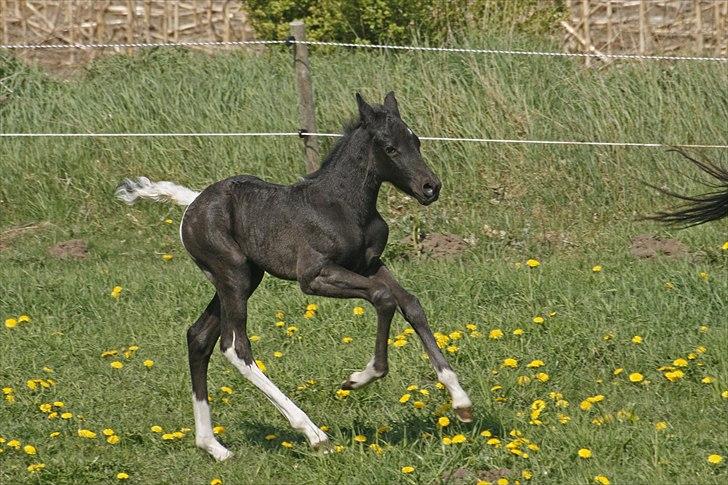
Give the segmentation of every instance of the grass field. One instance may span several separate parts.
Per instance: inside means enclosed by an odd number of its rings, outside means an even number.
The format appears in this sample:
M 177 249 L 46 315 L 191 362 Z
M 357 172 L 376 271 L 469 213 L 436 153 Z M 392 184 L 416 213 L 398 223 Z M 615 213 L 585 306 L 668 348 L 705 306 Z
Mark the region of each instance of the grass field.
M 261 338 L 252 345 L 272 380 L 329 433 L 339 452 L 315 455 L 273 407 L 216 352 L 209 369 L 213 422 L 225 427 L 220 438 L 236 456 L 221 464 L 195 448 L 192 431 L 167 441 L 161 435 L 193 427 L 184 332 L 213 294 L 210 285 L 184 253 L 176 237 L 182 209 L 155 203 L 126 207 L 112 199 L 113 188 L 125 176 L 144 175 L 197 188 L 229 175 L 250 172 L 275 182 L 293 182 L 304 170 L 299 139 L 186 138 L 182 139 L 0 139 L 0 317 L 4 320 L 28 315 L 31 321 L 0 327 L 0 437 L 0 483 L 112 483 L 122 471 L 131 483 L 310 483 L 438 483 L 454 471 L 468 476 L 456 484 L 507 479 L 509 483 L 588 484 L 601 475 L 614 484 L 719 484 L 728 482 L 728 358 L 728 253 L 725 221 L 677 232 L 636 218 L 672 202 L 643 186 L 642 180 L 692 194 L 703 190 L 682 158 L 661 149 L 491 145 L 426 142 L 422 153 L 445 183 L 441 200 L 426 209 L 386 186 L 380 195 L 380 209 L 391 225 L 390 241 L 399 241 L 416 227 L 473 239 L 472 248 L 446 261 L 415 257 L 395 243 L 384 257 L 405 285 L 421 298 L 434 329 L 452 337 L 447 354 L 476 407 L 475 423 L 457 424 L 416 339 L 405 335 L 405 322 L 396 316 L 392 337 L 407 344 L 391 347 L 390 376 L 342 399 L 335 394 L 341 382 L 370 359 L 375 328 L 372 308 L 360 302 L 305 297 L 293 283 L 266 278 L 250 302 L 249 332 Z M 375 101 L 394 88 L 404 117 L 419 135 L 697 143 L 728 142 L 728 70 L 719 64 L 618 64 L 602 70 L 587 70 L 573 60 L 313 51 L 313 64 L 319 128 L 334 132 L 355 110 L 355 90 Z M 181 51 L 148 51 L 133 57 L 117 56 L 95 64 L 76 80 L 58 81 L 0 58 L 0 77 L 11 91 L 0 105 L 1 132 L 90 131 L 295 131 L 298 121 L 290 55 L 283 49 L 254 56 L 230 52 L 213 57 Z M 679 239 L 691 249 L 687 257 L 639 260 L 629 254 L 630 239 L 645 232 Z M 89 242 L 89 258 L 63 261 L 46 255 L 49 245 L 77 237 Z M 520 48 L 545 47 L 525 40 L 485 39 L 473 44 Z M 726 165 L 728 151 L 706 150 L 699 154 Z M 310 303 L 319 305 L 314 318 L 303 317 Z M 285 327 L 276 327 L 276 312 L 284 312 Z M 79 429 L 95 432 L 95 438 L 79 437 Z M 709 455 L 723 456 L 723 463 L 709 463 Z M 447 427 L 437 425 L 440 416 L 451 418 Z

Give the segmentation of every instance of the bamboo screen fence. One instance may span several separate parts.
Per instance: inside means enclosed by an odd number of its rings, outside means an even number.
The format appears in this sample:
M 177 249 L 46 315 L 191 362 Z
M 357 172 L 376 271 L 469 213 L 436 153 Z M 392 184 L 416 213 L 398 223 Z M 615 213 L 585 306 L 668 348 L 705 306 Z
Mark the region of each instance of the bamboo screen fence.
M 252 39 L 254 35 L 240 1 L 233 0 L 0 0 L 0 40 L 4 44 L 33 44 L 56 43 L 81 44 L 110 43 L 154 43 L 199 40 L 223 41 Z M 17 52 L 21 57 L 29 58 L 44 64 L 63 63 L 70 64 L 89 59 L 105 51 L 94 49 L 69 49 L 55 52 L 31 51 Z
M 655 54 L 686 53 L 698 55 L 726 55 L 728 51 L 728 0 L 567 0 L 567 6 L 571 16 L 571 22 L 561 22 L 566 31 L 565 46 L 568 51 L 614 54 Z

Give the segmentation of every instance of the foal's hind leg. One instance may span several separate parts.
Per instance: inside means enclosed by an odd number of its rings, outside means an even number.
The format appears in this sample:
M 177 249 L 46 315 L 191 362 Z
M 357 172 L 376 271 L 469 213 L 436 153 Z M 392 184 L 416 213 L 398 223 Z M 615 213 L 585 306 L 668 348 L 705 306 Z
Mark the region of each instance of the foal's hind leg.
M 299 408 L 268 379 L 257 366 L 253 358 L 248 337 L 246 333 L 247 309 L 247 300 L 258 285 L 264 272 L 251 263 L 225 266 L 225 269 L 212 276 L 221 299 L 222 315 L 221 349 L 226 358 L 254 385 L 259 388 L 281 413 L 287 418 L 293 428 L 303 433 L 313 448 L 326 448 L 329 439 L 309 418 L 303 411 Z
M 193 393 L 193 406 L 195 422 L 195 442 L 198 447 L 205 450 L 220 462 L 233 455 L 218 442 L 214 436 L 210 414 L 210 407 L 208 403 L 207 372 L 209 359 L 220 334 L 220 310 L 219 299 L 216 294 L 206 309 L 196 322 L 187 331 L 188 354 Z

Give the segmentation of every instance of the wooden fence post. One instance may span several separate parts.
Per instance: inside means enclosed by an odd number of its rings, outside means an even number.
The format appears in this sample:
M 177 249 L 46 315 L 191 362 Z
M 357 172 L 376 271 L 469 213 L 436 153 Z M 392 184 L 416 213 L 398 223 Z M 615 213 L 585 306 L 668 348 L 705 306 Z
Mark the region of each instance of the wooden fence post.
M 293 47 L 296 76 L 299 99 L 299 105 L 301 128 L 305 133 L 313 133 L 317 131 L 315 119 L 315 109 L 313 91 L 307 45 L 296 43 Z M 318 169 L 319 151 L 319 145 L 316 136 L 302 134 L 304 142 L 306 168 L 308 173 L 312 173 Z M 290 32 L 296 41 L 306 41 L 305 24 L 300 20 L 296 20 L 290 23 Z

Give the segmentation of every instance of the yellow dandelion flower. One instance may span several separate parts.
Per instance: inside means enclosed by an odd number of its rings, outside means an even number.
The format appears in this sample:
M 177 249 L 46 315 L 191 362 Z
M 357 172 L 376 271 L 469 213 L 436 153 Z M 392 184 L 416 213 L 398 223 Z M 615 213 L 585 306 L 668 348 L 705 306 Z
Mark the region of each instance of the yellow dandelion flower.
M 452 441 L 450 437 L 446 436 L 444 436 L 441 441 L 443 445 L 451 445 L 452 443 Z
M 306 306 L 306 311 L 311 311 L 315 312 L 318 311 L 319 307 L 318 305 L 314 303 L 311 303 Z
M 119 472 L 118 474 L 117 472 L 116 478 L 119 480 L 126 480 L 130 477 L 129 476 L 127 473 L 123 472 Z
M 298 327 L 291 325 L 286 328 L 286 332 L 287 336 L 292 336 L 298 331 Z
M 398 348 L 400 348 L 406 345 L 407 344 L 407 340 L 403 338 L 402 339 L 398 339 L 393 342 L 393 345 Z
M 593 403 L 587 400 L 583 400 L 580 404 L 580 409 L 584 411 L 587 411 L 592 408 L 593 404 Z
M 115 369 L 119 369 L 123 368 L 124 364 L 120 361 L 112 361 L 110 364 L 111 367 Z
M 353 338 L 349 336 L 345 336 L 340 340 L 345 344 L 349 344 L 353 342 Z
M 687 360 L 682 358 L 678 358 L 673 361 L 673 365 L 677 367 L 686 367 L 688 366 L 688 362 Z
M 684 377 L 684 372 L 680 370 L 677 370 L 673 371 L 669 371 L 664 373 L 664 377 L 669 380 L 669 381 L 674 382 Z
M 560 413 L 559 413 L 557 417 L 560 423 L 563 424 L 567 424 L 569 421 L 570 423 L 571 418 L 570 416 Z
M 600 265 L 596 265 L 592 267 L 592 272 L 597 273 L 602 271 L 603 267 Z
M 408 393 L 406 393 L 399 398 L 399 402 L 403 404 L 409 401 L 411 397 L 412 396 Z
M 26 314 L 22 314 L 17 319 L 19 324 L 24 323 L 29 323 L 31 322 L 31 318 L 27 315 Z
M 359 443 L 363 443 L 367 441 L 367 437 L 364 435 L 358 434 L 360 435 L 355 435 L 353 438 L 354 441 Z
M 516 383 L 519 385 L 526 385 L 530 383 L 531 382 L 531 378 L 529 376 L 521 375 L 516 378 Z
M 705 384 L 710 384 L 715 382 L 715 377 L 710 376 L 706 376 L 700 381 Z
M 540 372 L 535 375 L 535 378 L 541 382 L 546 382 L 550 380 L 550 378 L 549 374 L 544 372 Z
M 525 480 L 530 480 L 533 478 L 534 474 L 529 470 L 523 470 L 521 474 L 522 478 Z
M 446 348 L 447 352 L 451 353 L 455 353 L 459 351 L 459 347 L 454 345 L 451 345 Z
M 442 428 L 443 428 L 449 425 L 450 423 L 449 417 L 443 416 L 438 419 L 437 424 Z
M 210 485 L 222 485 L 223 483 L 223 481 L 219 478 L 214 478 L 210 480 Z
M 360 316 L 364 315 L 365 311 L 365 308 L 360 306 L 355 306 L 352 311 L 354 316 Z
M 164 221 L 165 224 L 173 224 L 174 221 L 170 218 L 165 218 Z
M 709 277 L 709 274 L 706 272 L 701 272 L 700 271 L 699 276 L 703 281 L 708 281 Z
M 726 241 L 726 243 L 725 241 L 721 247 L 722 250 L 728 250 L 728 241 Z
M 665 430 L 668 426 L 667 422 L 663 421 L 658 421 L 660 422 L 656 422 L 654 426 L 657 431 Z
M 503 331 L 499 328 L 497 328 L 491 330 L 488 335 L 488 338 L 492 340 L 496 340 L 501 339 L 504 335 Z
M 535 259 L 528 259 L 526 263 L 527 266 L 531 268 L 535 268 L 539 266 L 540 266 L 541 262 Z
M 272 353 L 275 358 L 281 358 L 284 354 L 283 352 L 279 351 L 276 351 Z
M 517 359 L 513 358 L 507 358 L 503 360 L 502 365 L 505 367 L 513 368 L 517 368 L 518 364 L 518 363 Z
M 269 434 L 264 437 L 265 440 L 270 441 L 275 440 L 278 436 L 275 434 Z
M 383 453 L 383 450 L 381 446 L 376 443 L 373 443 L 369 445 L 369 449 L 373 451 L 375 454 L 380 455 Z
M 315 317 L 316 315 L 316 311 L 308 310 L 304 313 L 304 318 L 309 319 L 311 319 Z
M 345 398 L 349 395 L 351 391 L 349 390 L 339 389 L 335 393 L 337 398 L 341 399 Z
M 544 366 L 545 364 L 542 360 L 536 359 L 537 360 L 533 360 L 529 363 L 528 363 L 526 367 L 529 368 L 538 368 Z
M 120 286 L 114 286 L 111 292 L 111 297 L 118 300 L 120 298 L 123 288 Z
M 436 388 L 440 390 L 444 390 L 445 389 L 445 385 L 442 383 L 438 381 L 435 385 Z
M 85 429 L 79 429 L 77 433 L 79 437 L 89 439 L 95 439 L 96 437 L 96 433 L 92 431 Z
M 16 327 L 18 322 L 15 318 L 7 318 L 4 323 L 5 325 L 8 329 L 12 329 Z
M 414 472 L 415 471 L 415 467 L 411 466 L 404 466 L 401 468 L 401 472 L 404 474 L 410 474 Z
M 725 390 L 721 392 L 721 397 L 726 398 L 724 399 L 728 399 L 728 390 Z
M 462 332 L 455 330 L 448 335 L 451 340 L 457 340 L 461 339 L 463 335 Z
M 521 328 L 517 328 L 512 331 L 513 335 L 520 336 L 524 334 L 525 333 L 523 329 Z
M 472 323 L 469 323 L 465 325 L 465 328 L 469 331 L 476 331 L 478 328 L 476 324 Z
M 32 474 L 32 473 L 36 473 L 44 469 L 45 468 L 45 464 L 41 463 L 35 463 L 27 466 L 27 471 Z
M 223 386 L 219 388 L 220 392 L 227 394 L 231 394 L 234 392 L 232 388 L 227 386 Z
M 631 342 L 635 344 L 639 344 L 643 343 L 643 337 L 638 335 L 636 335 L 631 338 Z
M 712 454 L 707 457 L 707 460 L 710 464 L 717 465 L 723 462 L 723 457 L 720 455 L 716 454 Z
M 346 450 L 345 446 L 337 444 L 337 445 L 334 446 L 334 451 L 337 453 L 341 453 Z
M 639 372 L 629 373 L 629 379 L 631 382 L 638 383 L 643 381 L 644 380 L 644 376 L 640 373 Z
M 539 316 L 534 316 L 532 320 L 534 324 L 542 325 L 545 321 L 545 320 L 543 317 Z
M 486 444 L 497 447 L 499 447 L 501 443 L 501 440 L 497 438 L 491 438 L 486 441 Z
M 415 401 L 414 400 L 413 405 L 416 409 L 422 409 L 425 407 L 425 403 L 422 401 Z
M 48 403 L 44 403 L 39 406 L 39 408 L 40 410 L 45 413 L 48 413 L 52 411 L 52 404 Z
M 118 435 L 111 435 L 106 438 L 107 443 L 114 445 L 119 443 L 120 441 L 120 439 Z
M 583 459 L 587 459 L 592 457 L 592 451 L 586 448 L 582 448 L 578 450 L 578 456 Z
M 261 360 L 256 359 L 255 362 L 257 366 L 261 371 L 261 372 L 265 373 L 267 372 L 267 368 L 264 362 Z
M 454 444 L 459 444 L 464 443 L 468 440 L 467 439 L 463 434 L 456 434 L 451 438 L 451 442 Z
M 60 417 L 65 420 L 69 420 L 69 419 L 73 418 L 73 413 L 71 412 L 65 412 L 61 414 Z
M 496 485 L 509 485 L 509 480 L 506 478 L 500 478 L 496 481 Z
M 225 430 L 224 426 L 217 425 L 219 426 L 213 426 L 213 433 L 216 434 L 222 434 L 226 431 Z
M 604 475 L 598 475 L 594 477 L 594 482 L 600 485 L 610 485 L 610 480 Z
M 111 428 L 105 428 L 102 432 L 103 435 L 106 436 L 111 436 L 115 434 L 114 430 Z
M 158 425 L 154 425 L 150 427 L 150 431 L 156 433 L 161 433 L 163 430 L 164 429 L 160 426 Z
M 165 253 L 161 255 L 161 257 L 162 259 L 167 262 L 172 260 L 174 256 L 172 254 L 168 253 Z
M 489 430 L 485 430 L 480 432 L 480 436 L 485 437 L 487 438 L 492 436 L 492 432 Z
M 55 432 L 52 432 L 48 435 L 52 438 L 56 438 L 62 434 L 58 431 L 53 431 Z
M 26 454 L 31 455 L 35 455 L 37 452 L 36 448 L 33 445 L 27 444 L 24 447 L 23 445 L 23 450 Z
M 620 375 L 624 370 L 623 368 L 617 368 L 613 370 L 613 375 L 616 376 Z

